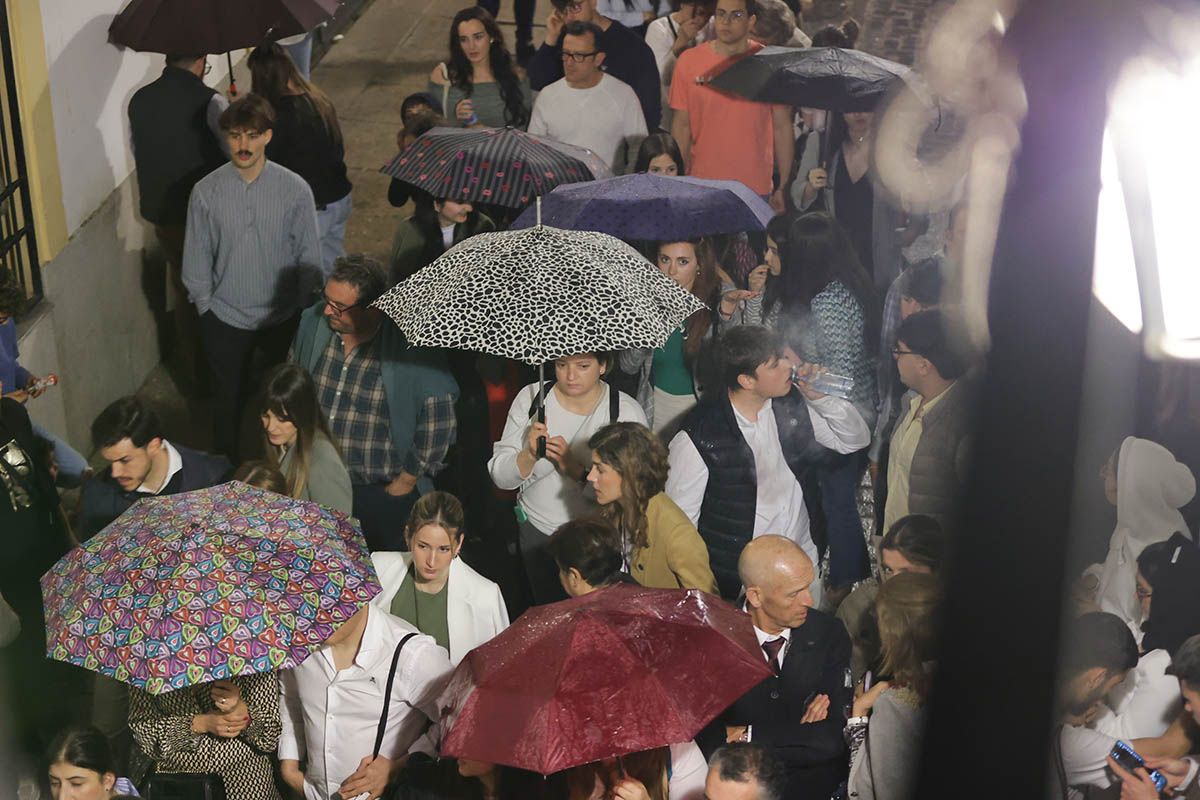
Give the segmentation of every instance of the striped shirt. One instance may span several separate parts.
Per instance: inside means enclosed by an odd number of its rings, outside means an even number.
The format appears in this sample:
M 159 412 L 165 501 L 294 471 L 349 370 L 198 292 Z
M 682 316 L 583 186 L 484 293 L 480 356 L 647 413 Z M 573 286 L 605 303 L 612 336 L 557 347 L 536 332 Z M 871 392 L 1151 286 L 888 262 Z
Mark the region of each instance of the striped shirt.
M 331 337 L 316 365 L 313 374 L 321 406 L 327 415 L 333 434 L 340 445 L 354 484 L 389 482 L 403 471 L 419 478 L 424 475 L 433 476 L 442 469 L 447 451 L 455 439 L 456 421 L 453 395 L 427 397 L 419 411 L 412 446 L 404 453 L 398 452 L 391 435 L 389 410 L 380 368 L 378 335 L 361 344 L 349 353 L 345 353 L 340 336 Z
M 211 310 L 225 324 L 244 330 L 256 330 L 281 322 L 307 306 L 322 280 L 320 251 L 314 199 L 308 184 L 293 172 L 268 160 L 256 180 L 246 183 L 231 162 L 221 166 L 197 183 L 189 200 L 182 273 L 187 292 L 201 315 Z

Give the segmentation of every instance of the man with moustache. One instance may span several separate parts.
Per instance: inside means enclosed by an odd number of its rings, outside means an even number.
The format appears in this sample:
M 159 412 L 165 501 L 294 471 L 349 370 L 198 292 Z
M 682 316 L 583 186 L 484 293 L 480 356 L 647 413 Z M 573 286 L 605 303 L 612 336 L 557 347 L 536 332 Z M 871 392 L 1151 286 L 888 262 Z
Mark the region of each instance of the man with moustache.
M 248 373 L 254 351 L 262 350 L 264 369 L 284 361 L 301 312 L 322 284 L 321 259 L 314 196 L 301 176 L 267 159 L 264 151 L 271 140 L 275 114 L 267 100 L 252 94 L 233 102 L 220 116 L 220 126 L 229 145 L 230 160 L 197 183 L 189 201 L 183 261 L 183 281 L 201 317 L 201 338 L 211 376 L 214 404 L 214 448 L 237 462 L 239 424 L 252 382 Z

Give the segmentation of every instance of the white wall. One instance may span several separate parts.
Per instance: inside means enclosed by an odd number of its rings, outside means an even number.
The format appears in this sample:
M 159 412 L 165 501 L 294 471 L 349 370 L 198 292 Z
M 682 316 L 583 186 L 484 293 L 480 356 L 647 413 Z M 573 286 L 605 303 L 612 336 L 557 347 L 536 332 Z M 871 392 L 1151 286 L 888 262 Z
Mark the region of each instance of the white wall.
M 68 235 L 74 235 L 80 226 L 134 170 L 129 144 L 127 104 L 136 89 L 157 77 L 163 67 L 163 56 L 124 50 L 108 42 L 108 26 L 127 0 L 40 0 Z M 206 80 L 215 87 L 227 76 L 226 58 L 209 57 L 214 67 Z

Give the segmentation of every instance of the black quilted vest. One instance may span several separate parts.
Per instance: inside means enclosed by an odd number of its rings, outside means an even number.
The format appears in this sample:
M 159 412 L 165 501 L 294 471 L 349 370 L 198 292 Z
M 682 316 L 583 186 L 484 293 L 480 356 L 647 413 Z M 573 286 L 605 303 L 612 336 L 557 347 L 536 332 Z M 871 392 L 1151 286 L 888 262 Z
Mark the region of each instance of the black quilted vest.
M 757 477 L 753 453 L 739 428 L 727 392 L 711 394 L 687 415 L 681 428 L 691 439 L 708 469 L 709 475 L 697 527 L 708 548 L 711 568 L 716 578 L 721 596 L 733 600 L 739 595 L 741 585 L 737 572 L 737 562 L 743 548 L 753 537 L 756 509 Z M 772 405 L 786 462 L 799 482 L 805 471 L 818 463 L 828 451 L 816 442 L 806 404 L 797 390 L 787 396 L 773 400 Z

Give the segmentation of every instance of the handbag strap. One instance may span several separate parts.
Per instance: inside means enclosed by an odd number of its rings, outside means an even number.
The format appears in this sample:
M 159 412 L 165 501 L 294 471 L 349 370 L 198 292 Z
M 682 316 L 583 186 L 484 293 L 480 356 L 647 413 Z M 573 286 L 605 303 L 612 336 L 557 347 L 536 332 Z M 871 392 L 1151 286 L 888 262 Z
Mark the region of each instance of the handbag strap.
M 449 118 L 451 114 L 447 108 L 448 96 L 450 85 L 450 80 L 446 63 L 442 61 L 439 65 L 444 83 L 442 93 L 442 109 L 444 117 Z
M 419 634 L 415 632 L 406 635 L 397 645 L 392 658 L 385 690 L 383 706 L 373 750 L 373 758 L 377 758 L 380 752 L 389 716 L 389 709 L 392 692 L 399 659 L 402 651 L 408 641 Z

